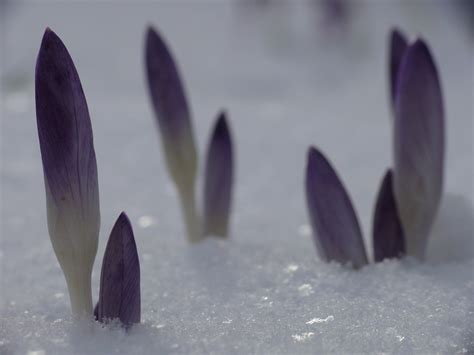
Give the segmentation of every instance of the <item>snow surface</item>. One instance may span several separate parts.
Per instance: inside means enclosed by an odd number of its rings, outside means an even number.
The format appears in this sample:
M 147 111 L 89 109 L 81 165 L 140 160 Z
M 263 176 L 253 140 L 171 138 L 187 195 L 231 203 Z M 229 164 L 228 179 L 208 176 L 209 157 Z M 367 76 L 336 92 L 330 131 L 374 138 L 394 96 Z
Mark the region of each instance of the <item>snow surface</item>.
M 268 7 L 226 1 L 132 2 L 10 2 L 2 1 L 0 34 L 2 95 L 1 150 L 0 354 L 47 354 L 258 353 L 474 353 L 473 138 L 473 38 L 448 2 L 354 2 L 349 24 L 324 27 L 326 21 L 319 7 L 304 1 L 280 2 Z M 318 260 L 310 234 L 303 195 L 303 177 L 307 146 L 315 143 L 329 156 L 349 191 L 365 233 L 366 246 L 371 250 L 370 234 L 373 203 L 384 171 L 391 163 L 391 135 L 388 100 L 386 41 L 391 25 L 398 25 L 409 34 L 421 33 L 430 44 L 439 68 L 445 95 L 448 143 L 445 194 L 425 263 L 407 258 L 368 266 L 357 272 Z M 52 249 L 46 227 L 45 197 L 34 110 L 34 63 L 45 26 L 51 26 L 65 42 L 76 64 L 88 101 L 94 132 L 101 198 L 102 227 L 93 278 L 94 299 L 97 299 L 99 270 L 108 234 L 120 211 L 126 210 L 134 226 L 142 273 L 142 323 L 126 332 L 116 325 L 105 327 L 92 323 L 72 323 L 65 281 Z M 181 68 L 194 113 L 194 124 L 202 157 L 214 118 L 221 107 L 228 110 L 237 150 L 237 172 L 231 240 L 225 241 L 210 239 L 192 247 L 186 241 L 176 193 L 168 177 L 145 86 L 142 53 L 146 23 L 157 25 L 169 42 Z

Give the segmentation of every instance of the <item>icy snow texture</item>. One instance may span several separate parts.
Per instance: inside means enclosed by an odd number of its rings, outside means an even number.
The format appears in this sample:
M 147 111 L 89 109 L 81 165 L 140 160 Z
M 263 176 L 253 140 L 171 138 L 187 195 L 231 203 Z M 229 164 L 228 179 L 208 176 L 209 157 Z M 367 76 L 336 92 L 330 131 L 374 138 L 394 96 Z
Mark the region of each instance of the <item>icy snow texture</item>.
M 282 2 L 265 10 L 222 1 L 195 2 L 124 3 L 60 2 L 2 3 L 0 36 L 2 73 L 1 188 L 2 192 L 0 268 L 0 354 L 214 353 L 318 353 L 331 352 L 474 353 L 473 296 L 474 289 L 472 136 L 473 42 L 446 2 L 415 2 L 410 6 L 392 2 L 359 2 L 347 34 L 335 27 L 321 28 L 320 14 L 304 1 Z M 368 248 L 373 204 L 380 180 L 391 159 L 391 130 L 386 49 L 389 27 L 395 24 L 411 34 L 421 33 L 431 46 L 439 68 L 445 96 L 448 137 L 445 195 L 424 265 L 413 260 L 391 261 L 369 266 L 357 272 L 332 264 L 319 262 L 308 228 L 303 192 L 305 154 L 308 144 L 316 144 L 329 156 L 344 181 L 357 210 Z M 142 273 L 142 323 L 127 333 L 115 326 L 104 328 L 97 324 L 72 324 L 66 285 L 47 235 L 44 188 L 34 111 L 33 71 L 43 31 L 48 24 L 61 36 L 74 59 L 88 100 L 94 133 L 100 188 L 102 225 L 93 278 L 94 300 L 97 300 L 100 267 L 108 235 L 119 211 L 126 210 L 134 226 Z M 237 171 L 231 241 L 208 240 L 193 247 L 187 244 L 176 194 L 167 175 L 144 79 L 143 48 L 146 23 L 156 24 L 170 43 L 182 72 L 193 111 L 201 161 L 215 114 L 222 106 L 228 110 L 236 144 Z

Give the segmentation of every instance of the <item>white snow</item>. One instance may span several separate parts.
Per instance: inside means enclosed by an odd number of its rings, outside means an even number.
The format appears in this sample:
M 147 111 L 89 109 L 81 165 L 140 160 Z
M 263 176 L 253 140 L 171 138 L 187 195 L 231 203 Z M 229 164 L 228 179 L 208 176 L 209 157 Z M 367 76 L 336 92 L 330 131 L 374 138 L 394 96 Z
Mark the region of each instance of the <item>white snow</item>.
M 474 353 L 473 136 L 473 39 L 447 2 L 356 2 L 348 32 L 323 28 L 315 7 L 304 1 L 282 2 L 265 9 L 228 1 L 185 2 L 5 2 L 2 6 L 0 39 L 2 80 L 1 167 L 0 322 L 0 354 L 14 354 L 305 353 Z M 329 156 L 349 191 L 365 234 L 366 247 L 371 251 L 370 233 L 374 199 L 385 169 L 391 162 L 391 133 L 388 100 L 386 41 L 391 25 L 399 25 L 406 33 L 423 35 L 431 46 L 440 71 L 447 116 L 447 161 L 444 199 L 424 264 L 410 258 L 370 265 L 358 271 L 318 260 L 311 236 L 303 193 L 303 177 L 307 146 L 315 143 Z M 34 63 L 45 26 L 50 26 L 63 39 L 75 62 L 85 91 L 92 120 L 98 165 L 102 222 L 93 278 L 94 301 L 97 297 L 102 254 L 112 226 L 122 209 L 128 213 L 133 225 L 141 263 L 142 323 L 126 332 L 117 324 L 76 323 L 72 321 L 66 283 L 53 252 L 46 227 L 45 197 L 34 110 Z M 210 239 L 196 245 L 187 244 L 175 190 L 167 174 L 145 84 L 142 54 L 145 28 L 149 22 L 159 28 L 170 43 L 181 70 L 192 106 L 201 160 L 216 113 L 226 107 L 236 144 L 237 172 L 231 240 L 225 241 Z

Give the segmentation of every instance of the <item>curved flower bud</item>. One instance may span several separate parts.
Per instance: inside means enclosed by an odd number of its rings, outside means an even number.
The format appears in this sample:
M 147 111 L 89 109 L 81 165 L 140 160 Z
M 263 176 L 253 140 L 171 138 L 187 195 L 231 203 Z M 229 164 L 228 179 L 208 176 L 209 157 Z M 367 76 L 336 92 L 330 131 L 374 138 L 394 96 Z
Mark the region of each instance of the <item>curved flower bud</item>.
M 313 231 L 313 235 L 320 257 L 327 261 L 335 260 L 341 263 L 351 263 L 353 267 L 360 268 L 368 263 L 360 227 L 350 199 L 336 173 L 328 161 L 321 152 L 311 146 L 308 152 L 306 176 L 306 195 L 308 211 Z
M 139 260 L 134 237 L 130 221 L 124 212 L 122 212 L 116 222 L 111 232 L 104 255 L 101 272 L 99 300 L 96 307 L 97 311 L 97 319 L 101 322 L 117 318 L 126 326 L 130 326 L 134 323 L 139 323 L 141 315 L 140 280 L 140 269 Z
M 44 34 L 36 64 L 35 85 L 37 126 L 44 173 L 47 207 L 48 229 L 53 247 L 66 279 L 73 313 L 79 315 L 92 313 L 91 280 L 91 272 L 96 254 L 100 224 L 98 179 L 91 123 L 87 105 L 78 74 L 68 51 L 58 36 L 48 28 Z
M 149 91 L 159 126 L 169 171 L 173 179 L 179 184 L 194 183 L 197 167 L 197 157 L 193 130 L 187 100 L 179 73 L 174 60 L 165 42 L 153 28 L 149 26 L 146 38 L 146 66 Z
M 392 29 L 390 36 L 389 70 L 390 72 L 390 96 L 393 112 L 395 109 L 395 102 L 397 82 L 398 74 L 401 62 L 406 50 L 408 46 L 408 42 L 406 38 L 402 32 L 397 29 Z
M 374 261 L 379 262 L 386 258 L 397 258 L 401 256 L 405 253 L 405 242 L 395 200 L 393 193 L 392 170 L 389 168 L 384 177 L 377 198 L 373 220 L 373 239 Z
M 226 118 L 225 112 L 221 112 L 218 117 L 211 137 L 207 154 L 205 173 L 204 200 L 204 228 L 205 234 L 219 236 L 227 238 L 231 204 L 233 177 L 233 151 L 232 140 Z
M 197 168 L 197 156 L 193 130 L 187 100 L 177 67 L 169 49 L 162 38 L 153 28 L 149 26 L 146 37 L 146 51 L 145 55 L 147 80 L 151 99 L 161 134 L 168 170 L 178 189 L 181 200 L 189 238 L 193 241 L 201 239 L 195 207 L 194 187 Z
M 428 48 L 422 40 L 417 40 L 407 50 L 401 65 L 399 73 L 395 111 L 396 116 L 394 146 L 394 189 L 399 213 L 406 239 L 407 254 L 423 258 L 432 224 L 435 218 L 441 197 L 443 178 L 444 156 L 444 113 L 441 88 L 436 67 Z

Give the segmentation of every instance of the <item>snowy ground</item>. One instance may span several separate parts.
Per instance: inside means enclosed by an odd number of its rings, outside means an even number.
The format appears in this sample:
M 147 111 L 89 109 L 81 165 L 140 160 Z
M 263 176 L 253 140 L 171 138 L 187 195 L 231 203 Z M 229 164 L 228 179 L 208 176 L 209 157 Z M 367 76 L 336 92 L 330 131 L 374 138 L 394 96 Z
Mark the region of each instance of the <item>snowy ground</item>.
M 2 0 L 0 30 L 2 100 L 1 147 L 0 354 L 211 353 L 315 353 L 339 352 L 400 353 L 474 353 L 473 136 L 473 40 L 463 21 L 445 1 L 415 1 L 409 6 L 387 1 L 358 2 L 346 27 L 324 27 L 320 9 L 304 1 L 282 2 L 266 8 L 226 1 L 131 2 L 43 2 L 13 3 Z M 319 262 L 308 229 L 302 183 L 307 146 L 315 143 L 330 157 L 349 191 L 365 233 L 365 241 L 369 250 L 373 201 L 385 168 L 390 165 L 391 134 L 387 93 L 386 40 L 391 25 L 398 25 L 409 34 L 421 33 L 430 44 L 439 68 L 445 95 L 448 144 L 445 195 L 425 264 L 409 259 L 368 266 L 357 272 Z M 66 285 L 51 246 L 46 227 L 45 197 L 34 110 L 34 63 L 45 26 L 51 26 L 65 42 L 77 66 L 88 101 L 94 132 L 101 198 L 102 227 L 93 280 L 94 296 L 97 300 L 99 269 L 107 237 L 120 211 L 126 210 L 134 226 L 142 273 L 142 323 L 127 333 L 117 327 L 102 328 L 99 324 L 73 324 Z M 166 171 L 144 81 L 143 40 L 146 23 L 155 24 L 170 42 L 184 77 L 194 113 L 194 122 L 202 158 L 213 119 L 220 108 L 228 109 L 237 151 L 237 173 L 231 241 L 208 240 L 194 247 L 187 244 L 176 195 Z

